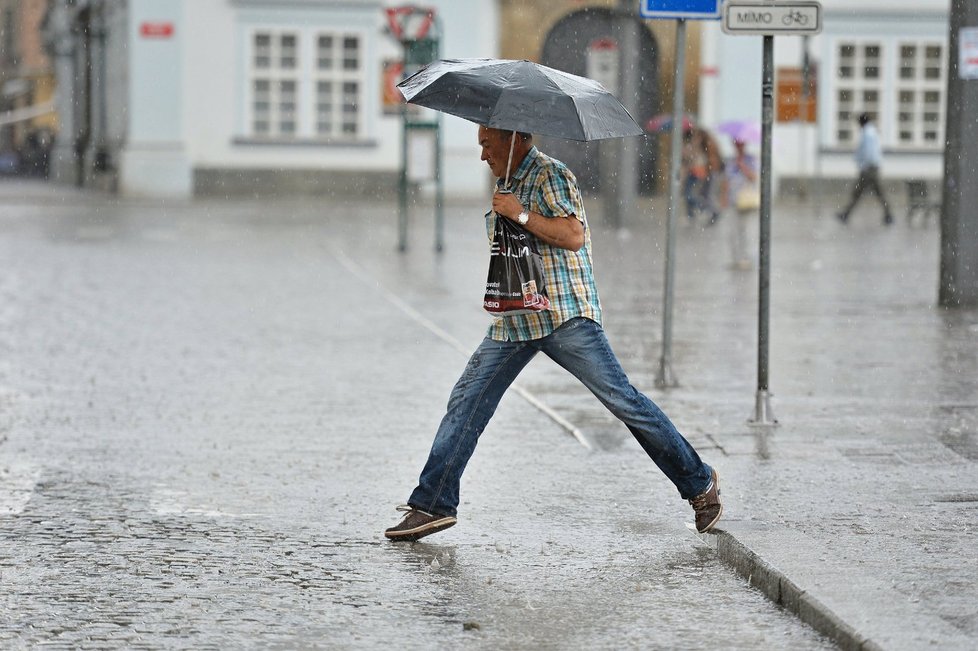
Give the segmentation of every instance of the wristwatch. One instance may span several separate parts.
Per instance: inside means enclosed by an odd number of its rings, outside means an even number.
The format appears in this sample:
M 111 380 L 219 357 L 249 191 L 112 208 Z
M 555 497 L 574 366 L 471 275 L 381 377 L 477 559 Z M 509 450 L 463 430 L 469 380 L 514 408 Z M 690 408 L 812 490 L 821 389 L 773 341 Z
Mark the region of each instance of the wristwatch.
M 517 220 L 520 225 L 524 226 L 528 223 L 529 219 L 529 214 L 527 210 L 523 209 L 519 214 Z

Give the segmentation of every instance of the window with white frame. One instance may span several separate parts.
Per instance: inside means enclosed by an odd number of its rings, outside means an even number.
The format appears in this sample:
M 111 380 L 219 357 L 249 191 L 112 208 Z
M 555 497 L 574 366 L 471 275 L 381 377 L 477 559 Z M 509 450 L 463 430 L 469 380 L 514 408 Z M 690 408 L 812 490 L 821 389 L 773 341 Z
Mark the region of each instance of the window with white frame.
M 947 48 L 942 41 L 908 38 L 889 38 L 882 40 L 843 40 L 835 43 L 835 123 L 834 133 L 836 144 L 843 146 L 854 146 L 860 136 L 856 118 L 864 111 L 878 124 L 886 146 L 897 149 L 942 149 L 944 136 L 944 121 Z
M 361 41 L 357 35 L 320 33 L 316 38 L 315 97 L 315 111 L 316 115 L 315 134 L 321 137 L 356 137 L 361 131 L 361 113 L 359 109 L 362 90 L 363 62 Z
M 363 43 L 360 35 L 340 32 L 332 33 L 307 28 L 287 30 L 257 30 L 251 33 L 247 134 L 260 138 L 287 139 L 324 139 L 355 140 L 363 137 L 362 99 L 365 86 L 364 79 Z
M 297 113 L 300 76 L 298 41 L 298 33 L 293 31 L 260 31 L 254 33 L 252 39 L 251 74 L 251 117 L 250 130 L 253 135 L 265 136 L 295 137 L 297 130 Z
M 878 125 L 882 106 L 884 53 L 883 43 L 875 41 L 843 41 L 838 43 L 836 54 L 836 110 L 835 114 L 836 128 L 835 134 L 837 143 L 841 145 L 854 144 L 858 139 L 858 127 L 856 119 L 860 113 L 867 112 Z
M 899 42 L 899 65 L 896 77 L 896 144 L 901 147 L 930 148 L 940 149 L 943 145 L 944 133 L 943 119 L 945 104 L 945 89 L 946 79 L 945 64 L 946 50 L 941 42 L 903 41 Z

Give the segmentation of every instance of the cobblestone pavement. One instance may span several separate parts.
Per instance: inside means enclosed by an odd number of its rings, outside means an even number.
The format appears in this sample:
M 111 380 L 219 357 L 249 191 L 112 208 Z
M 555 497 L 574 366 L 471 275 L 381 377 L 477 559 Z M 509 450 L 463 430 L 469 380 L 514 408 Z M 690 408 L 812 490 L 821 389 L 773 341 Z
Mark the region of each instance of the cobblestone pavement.
M 831 643 L 765 599 L 684 528 L 689 510 L 648 462 L 594 411 L 572 411 L 596 448 L 590 452 L 517 394 L 508 395 L 466 477 L 462 522 L 430 543 L 390 544 L 380 537 L 415 480 L 448 392 L 466 360 L 458 349 L 475 346 L 486 321 L 468 295 L 484 264 L 466 257 L 483 246 L 460 209 L 452 215 L 449 252 L 439 260 L 420 247 L 404 257 L 392 253 L 394 227 L 386 204 L 330 205 L 318 201 L 195 203 L 118 201 L 41 185 L 1 185 L 0 275 L 0 646 L 7 648 L 565 648 L 831 648 Z M 539 363 L 526 384 L 539 392 L 561 378 Z
M 634 383 L 664 407 L 683 432 L 723 474 L 727 509 L 722 528 L 777 573 L 773 582 L 741 557 L 729 559 L 773 596 L 845 646 L 888 649 L 973 648 L 978 644 L 978 558 L 972 549 L 978 502 L 973 482 L 978 458 L 978 312 L 974 310 L 943 310 L 936 305 L 940 237 L 935 223 L 899 223 L 888 229 L 866 208 L 843 227 L 833 217 L 825 197 L 823 216 L 808 203 L 779 203 L 774 219 L 771 331 L 771 387 L 778 428 L 750 428 L 745 421 L 753 415 L 756 374 L 757 276 L 730 268 L 725 221 L 712 228 L 683 225 L 679 234 L 676 291 L 674 368 L 682 386 L 662 392 L 654 388 L 661 343 L 663 206 L 657 203 L 620 233 L 595 228 L 596 264 L 609 337 Z M 634 459 L 629 435 L 559 368 L 542 360 L 522 375 L 524 386 L 582 430 L 586 438 L 603 453 Z M 441 300 L 447 311 L 436 315 L 439 325 L 462 319 L 457 305 L 479 289 L 484 271 L 475 264 L 470 277 L 460 275 L 483 242 L 474 249 L 446 255 L 442 263 L 465 291 L 443 290 L 456 302 Z M 409 285 L 374 262 L 374 275 L 418 305 L 434 301 L 411 292 Z M 426 250 L 431 235 L 418 232 L 414 247 Z
M 830 642 L 770 603 L 684 527 L 690 511 L 620 426 L 577 382 L 546 359 L 535 360 L 520 378 L 521 386 L 577 428 L 590 450 L 514 392 L 505 398 L 465 476 L 459 525 L 423 544 L 387 544 L 379 538 L 415 481 L 452 383 L 487 326 L 478 301 L 486 267 L 481 204 L 453 204 L 447 212 L 447 251 L 433 255 L 429 212 L 421 205 L 413 213 L 410 251 L 397 255 L 394 213 L 389 204 L 312 201 L 176 203 L 113 201 L 42 186 L 1 186 L 0 257 L 9 271 L 0 278 L 0 479 L 0 639 L 4 645 L 367 648 L 396 643 L 416 648 L 828 648 Z M 978 501 L 971 481 L 978 456 L 978 312 L 937 309 L 937 232 L 933 225 L 881 227 L 869 213 L 856 213 L 847 228 L 801 204 L 781 203 L 774 218 L 771 375 L 777 429 L 750 429 L 755 377 L 756 274 L 727 268 L 726 225 L 680 228 L 674 361 L 680 388 L 654 389 L 661 334 L 662 204 L 645 205 L 624 231 L 604 231 L 592 200 L 596 265 L 609 337 L 634 383 L 659 403 L 724 478 L 724 530 L 819 605 L 810 621 L 835 616 L 823 629 L 842 642 L 892 649 L 973 648 L 978 638 L 978 560 L 970 547 Z

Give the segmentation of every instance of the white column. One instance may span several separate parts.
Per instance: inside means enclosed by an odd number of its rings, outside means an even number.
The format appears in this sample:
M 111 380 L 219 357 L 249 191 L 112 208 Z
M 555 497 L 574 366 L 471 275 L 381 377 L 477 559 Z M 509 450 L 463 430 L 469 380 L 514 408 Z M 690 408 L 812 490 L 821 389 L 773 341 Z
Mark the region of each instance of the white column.
M 189 197 L 192 193 L 192 168 L 186 152 L 183 119 L 183 76 L 186 72 L 183 66 L 183 0 L 130 0 L 128 21 L 129 39 L 128 137 L 120 154 L 119 169 L 119 189 L 121 193 L 134 196 Z

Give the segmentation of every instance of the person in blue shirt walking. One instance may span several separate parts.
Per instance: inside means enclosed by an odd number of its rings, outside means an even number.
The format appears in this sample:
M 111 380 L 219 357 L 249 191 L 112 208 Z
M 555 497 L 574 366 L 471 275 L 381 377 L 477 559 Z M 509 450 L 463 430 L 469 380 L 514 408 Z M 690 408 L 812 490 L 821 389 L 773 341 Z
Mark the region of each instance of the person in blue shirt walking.
M 858 122 L 861 128 L 861 138 L 855 153 L 856 162 L 859 169 L 859 173 L 850 202 L 837 216 L 843 224 L 847 223 L 851 212 L 861 197 L 867 190 L 871 190 L 875 193 L 882 205 L 884 212 L 883 223 L 888 226 L 894 222 L 888 203 L 881 186 L 879 178 L 879 170 L 882 159 L 882 152 L 879 134 L 868 113 L 862 113 L 858 118 Z

